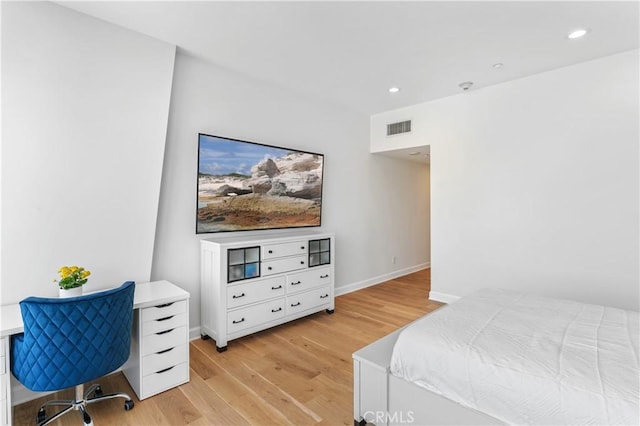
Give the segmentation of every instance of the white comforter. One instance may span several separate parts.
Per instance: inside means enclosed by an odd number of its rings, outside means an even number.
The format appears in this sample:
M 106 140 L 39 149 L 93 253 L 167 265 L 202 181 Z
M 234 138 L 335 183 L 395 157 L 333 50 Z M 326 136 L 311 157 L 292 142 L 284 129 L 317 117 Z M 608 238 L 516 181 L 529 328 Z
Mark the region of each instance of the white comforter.
M 394 349 L 390 373 L 510 424 L 639 424 L 639 317 L 637 312 L 561 300 L 531 296 L 504 290 L 482 290 L 436 311 L 413 323 L 401 333 Z

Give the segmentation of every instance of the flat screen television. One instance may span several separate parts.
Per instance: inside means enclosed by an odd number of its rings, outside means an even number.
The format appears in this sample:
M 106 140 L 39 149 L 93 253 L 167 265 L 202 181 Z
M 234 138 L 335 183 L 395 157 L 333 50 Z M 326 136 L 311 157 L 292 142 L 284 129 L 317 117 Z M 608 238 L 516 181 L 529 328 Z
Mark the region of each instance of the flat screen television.
M 308 227 L 321 226 L 322 189 L 324 158 L 322 154 L 289 149 L 258 143 L 199 133 L 196 234 L 207 233 Z

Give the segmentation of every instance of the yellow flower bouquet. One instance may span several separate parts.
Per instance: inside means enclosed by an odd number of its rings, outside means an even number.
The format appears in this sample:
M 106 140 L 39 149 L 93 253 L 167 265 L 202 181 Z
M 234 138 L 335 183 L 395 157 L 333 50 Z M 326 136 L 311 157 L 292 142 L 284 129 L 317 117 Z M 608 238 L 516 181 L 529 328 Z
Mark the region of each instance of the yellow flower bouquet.
M 59 276 L 61 280 L 53 280 L 58 283 L 60 289 L 64 289 L 66 290 L 75 288 L 79 287 L 83 285 L 87 282 L 91 272 L 82 267 L 74 266 L 62 266 L 58 271 Z

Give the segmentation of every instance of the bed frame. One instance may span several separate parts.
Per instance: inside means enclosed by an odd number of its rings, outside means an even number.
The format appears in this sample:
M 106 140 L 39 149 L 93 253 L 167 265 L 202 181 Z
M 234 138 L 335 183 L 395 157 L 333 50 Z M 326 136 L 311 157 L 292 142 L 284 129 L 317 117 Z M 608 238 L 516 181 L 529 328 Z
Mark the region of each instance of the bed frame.
M 354 370 L 354 426 L 373 424 L 378 426 L 399 425 L 453 425 L 457 424 L 478 425 L 495 425 L 504 423 L 488 415 L 464 406 L 390 374 L 390 364 L 392 351 L 401 329 L 394 332 L 359 350 L 353 354 Z

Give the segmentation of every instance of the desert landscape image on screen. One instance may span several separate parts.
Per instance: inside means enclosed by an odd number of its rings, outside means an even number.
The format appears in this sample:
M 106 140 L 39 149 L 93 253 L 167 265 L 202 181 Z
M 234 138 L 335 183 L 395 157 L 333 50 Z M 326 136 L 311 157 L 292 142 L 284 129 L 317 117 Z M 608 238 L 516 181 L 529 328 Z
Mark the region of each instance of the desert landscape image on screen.
M 309 153 L 220 137 L 199 134 L 197 233 L 207 233 L 248 230 L 319 226 L 321 217 L 323 158 L 321 154 Z

